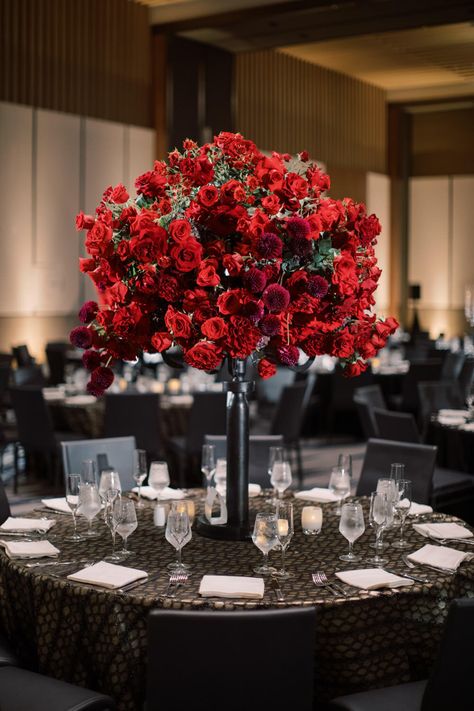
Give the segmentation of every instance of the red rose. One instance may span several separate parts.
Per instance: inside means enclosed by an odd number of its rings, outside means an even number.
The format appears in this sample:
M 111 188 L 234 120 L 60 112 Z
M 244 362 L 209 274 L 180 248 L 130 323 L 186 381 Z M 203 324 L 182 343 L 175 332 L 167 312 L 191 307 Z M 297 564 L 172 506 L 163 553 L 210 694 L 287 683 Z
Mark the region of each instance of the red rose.
M 184 354 L 184 359 L 187 364 L 198 369 L 205 370 L 215 370 L 221 365 L 222 359 L 222 353 L 221 348 L 208 341 L 202 341 L 195 345 Z
M 123 184 L 119 183 L 116 187 L 111 190 L 109 197 L 109 202 L 117 204 L 122 204 L 127 202 L 129 198 L 129 194 Z
M 89 215 L 85 215 L 82 211 L 76 216 L 75 224 L 77 230 L 90 229 L 94 226 L 95 222 L 95 218 Z
M 301 347 L 308 356 L 313 357 L 327 353 L 327 338 L 326 334 L 314 334 L 305 340 Z
M 158 292 L 159 296 L 169 302 L 173 302 L 177 300 L 180 296 L 182 292 L 177 279 L 170 275 L 165 273 L 161 273 L 158 278 Z
M 241 316 L 231 316 L 228 328 L 228 335 L 225 342 L 229 355 L 234 358 L 247 358 L 255 349 L 261 337 L 260 331 L 256 328 L 248 318 Z
M 302 199 L 307 196 L 308 192 L 308 184 L 306 180 L 301 176 L 295 173 L 288 173 L 286 177 L 286 183 L 288 188 L 293 195 L 299 199 Z
M 167 250 L 167 234 L 165 230 L 158 225 L 154 224 L 153 225 L 140 231 L 138 235 L 134 237 L 130 240 L 130 250 L 133 257 L 143 264 L 149 263 L 157 261 L 158 257 L 165 254 Z
M 97 264 L 95 259 L 84 258 L 80 258 L 79 261 L 79 267 L 81 272 L 83 273 L 87 273 L 92 271 L 96 268 Z
M 216 269 L 214 265 L 206 261 L 201 262 L 199 271 L 197 277 L 197 285 L 204 287 L 212 287 L 217 286 L 220 282 L 220 278 L 216 271 Z
M 217 340 L 224 337 L 227 333 L 227 326 L 225 322 L 222 318 L 218 317 L 214 317 L 205 321 L 201 326 L 201 330 L 204 336 L 212 340 Z
M 279 211 L 281 204 L 279 198 L 275 194 L 271 194 L 266 197 L 262 199 L 261 203 L 263 208 L 270 214 L 275 214 Z M 271 376 L 266 376 L 269 377 Z
M 188 239 L 178 243 L 172 247 L 170 252 L 171 256 L 175 261 L 176 268 L 182 272 L 189 272 L 198 267 L 201 261 L 202 253 L 202 245 L 194 239 Z
M 381 231 L 381 226 L 379 220 L 373 213 L 372 215 L 363 217 L 358 223 L 358 227 L 361 238 L 362 244 L 367 245 L 374 242 Z
M 168 332 L 155 332 L 151 338 L 151 343 L 154 348 L 159 352 L 164 351 L 171 347 L 172 343 L 172 338 Z
M 128 259 L 130 255 L 130 245 L 129 241 L 123 240 L 117 245 L 116 252 L 116 253 L 122 261 L 124 261 Z
M 135 179 L 135 184 L 136 190 L 138 194 L 142 194 L 146 197 L 150 197 L 150 198 L 162 196 L 165 192 L 167 181 L 166 177 L 155 171 L 149 171 Z
M 218 190 L 215 186 L 211 185 L 201 187 L 197 195 L 197 200 L 203 207 L 208 208 L 212 207 L 219 199 L 219 194 Z
M 359 375 L 366 370 L 367 370 L 368 364 L 358 359 L 355 363 L 347 363 L 343 370 L 343 375 L 347 377 L 353 377 Z
M 181 313 L 169 306 L 165 316 L 165 323 L 167 327 L 172 333 L 175 338 L 189 339 L 192 332 L 192 324 L 190 318 L 185 314 Z
M 199 306 L 204 304 L 208 304 L 208 294 L 202 289 L 197 289 L 193 290 L 187 290 L 184 295 L 183 302 L 183 310 L 189 312 L 194 312 Z
M 263 358 L 258 362 L 258 373 L 261 379 L 267 379 L 272 377 L 276 374 L 277 370 L 276 365 L 267 359 Z
M 334 333 L 332 343 L 331 355 L 341 358 L 347 358 L 351 357 L 354 351 L 355 340 L 353 335 L 346 330 Z
M 334 272 L 332 276 L 332 282 L 338 285 L 339 292 L 343 295 L 350 295 L 354 293 L 358 286 L 358 282 L 356 268 L 356 264 L 353 258 L 348 253 L 344 253 L 334 258 Z
M 168 228 L 171 236 L 176 242 L 180 242 L 186 240 L 192 236 L 191 227 L 190 223 L 186 220 L 182 219 L 178 219 L 171 222 Z
M 223 293 L 218 297 L 217 301 L 217 305 L 221 314 L 225 315 L 236 314 L 240 309 L 242 302 L 240 292 L 240 290 L 230 290 Z
M 239 274 L 243 266 L 244 261 L 241 255 L 237 253 L 231 254 L 224 254 L 222 261 L 224 268 L 228 271 L 229 275 L 233 277 Z
M 243 202 L 246 196 L 245 191 L 242 185 L 237 180 L 233 179 L 225 183 L 221 187 L 221 198 L 222 202 L 229 204 L 234 204 L 237 202 Z
M 97 220 L 87 234 L 85 245 L 87 252 L 92 256 L 110 256 L 113 252 L 113 240 L 112 242 L 113 233 L 111 228 L 103 222 Z
M 114 331 L 120 338 L 136 338 L 140 339 L 142 334 L 142 330 L 145 325 L 145 320 L 139 306 L 135 303 L 132 303 L 128 306 L 122 306 L 115 311 L 112 321 Z

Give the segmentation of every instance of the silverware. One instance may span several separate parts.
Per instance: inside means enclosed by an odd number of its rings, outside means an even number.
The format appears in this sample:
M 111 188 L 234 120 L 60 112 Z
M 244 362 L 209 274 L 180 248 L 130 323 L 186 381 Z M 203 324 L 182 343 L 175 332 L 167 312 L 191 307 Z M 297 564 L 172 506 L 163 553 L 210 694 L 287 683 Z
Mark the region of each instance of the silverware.
M 273 576 L 272 576 L 270 580 L 271 584 L 276 595 L 278 602 L 282 602 L 286 599 L 285 598 L 279 584 L 278 580 Z
M 312 574 L 312 579 L 315 586 L 320 587 L 326 588 L 326 587 L 330 590 L 333 595 L 337 597 L 339 594 L 329 581 L 327 581 L 327 578 L 324 572 L 320 571 L 316 571 L 318 572 Z
M 165 593 L 165 597 L 174 598 L 176 594 L 178 587 L 188 580 L 188 573 L 174 573 L 170 575 L 168 586 Z
M 426 583 L 433 582 L 429 580 L 429 579 L 407 574 L 390 569 L 386 567 L 383 567 L 385 571 L 397 576 L 409 579 L 415 581 L 415 582 Z
M 30 563 L 26 563 L 24 567 L 31 568 L 45 566 L 71 565 L 82 564 L 86 564 L 90 565 L 94 564 L 94 561 L 86 560 L 75 560 L 71 561 L 47 561 Z
M 433 536 L 429 534 L 428 537 L 431 540 L 442 545 L 450 544 L 455 543 L 464 543 L 468 545 L 474 546 L 474 540 L 469 539 L 455 538 L 440 538 Z
M 44 507 L 39 507 L 32 510 L 43 513 L 46 512 L 49 514 L 54 515 L 58 515 L 69 516 L 69 517 L 73 514 L 65 511 L 61 511 Z
M 159 574 L 154 574 L 156 575 L 148 576 L 137 581 L 134 581 L 115 590 L 115 592 L 120 592 L 118 593 L 126 592 L 149 582 L 153 582 L 159 578 Z
M 458 571 L 451 569 L 442 569 L 432 565 L 424 563 L 422 564 L 415 564 L 408 559 L 406 555 L 403 555 L 402 558 L 406 566 L 412 569 L 416 567 L 426 567 L 438 573 L 449 575 L 453 575 Z
M 44 531 L 40 531 L 32 530 L 27 532 L 25 531 L 20 532 L 8 531 L 0 531 L 0 538 L 7 536 L 11 536 L 24 538 L 28 538 L 32 536 L 34 537 L 34 540 L 39 540 L 39 536 L 43 536 L 50 532 Z

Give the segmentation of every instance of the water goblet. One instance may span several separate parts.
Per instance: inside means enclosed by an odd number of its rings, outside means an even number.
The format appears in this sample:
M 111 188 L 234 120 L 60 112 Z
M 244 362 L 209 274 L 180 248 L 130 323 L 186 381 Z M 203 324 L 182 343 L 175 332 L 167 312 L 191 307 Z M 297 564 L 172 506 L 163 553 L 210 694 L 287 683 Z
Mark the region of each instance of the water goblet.
M 276 462 L 280 463 L 285 461 L 285 452 L 284 447 L 278 446 L 273 446 L 269 448 L 268 473 L 271 482 L 273 471 L 273 467 Z M 275 488 L 273 498 L 267 500 L 265 502 L 276 506 L 277 498 L 277 493 Z
M 349 546 L 349 552 L 338 557 L 339 559 L 348 562 L 354 562 L 359 560 L 359 556 L 356 556 L 353 552 L 353 543 L 365 532 L 365 527 L 362 506 L 358 503 L 347 503 L 342 505 L 339 527 L 339 532 L 348 540 Z
M 285 579 L 292 577 L 291 573 L 288 572 L 285 567 L 285 555 L 294 533 L 293 508 L 293 504 L 289 502 L 278 501 L 276 509 L 277 525 L 277 530 L 278 540 L 281 547 L 281 569 L 276 571 L 275 575 Z
M 98 489 L 96 485 L 89 483 L 81 483 L 79 487 L 79 506 L 77 512 L 78 513 L 86 518 L 88 522 L 88 527 L 86 531 L 83 535 L 89 538 L 97 537 L 98 533 L 92 530 L 92 522 L 95 517 L 101 510 L 101 501 Z
M 275 568 L 268 565 L 268 555 L 270 550 L 274 548 L 279 544 L 277 524 L 277 518 L 275 514 L 270 515 L 268 514 L 258 513 L 256 516 L 252 537 L 253 542 L 263 555 L 263 564 L 254 568 L 254 572 L 263 575 L 269 575 L 276 572 Z
M 350 494 L 350 478 L 349 471 L 343 468 L 337 466 L 332 468 L 328 487 L 331 492 L 338 498 L 338 502 L 333 512 L 337 515 L 341 515 L 341 502 Z
M 146 450 L 140 449 L 136 449 L 134 453 L 134 461 L 133 478 L 138 487 L 138 495 L 137 508 L 144 508 L 144 504 L 141 498 L 141 487 L 147 475 L 147 459 Z
M 215 449 L 215 445 L 205 444 L 202 447 L 201 470 L 204 475 L 206 479 L 207 489 L 211 486 L 212 477 L 214 476 L 216 466 Z
M 404 540 L 404 532 L 405 522 L 411 506 L 412 498 L 412 485 L 411 480 L 401 479 L 398 482 L 398 495 L 394 505 L 400 519 L 400 536 L 399 540 L 392 543 L 392 546 L 398 549 L 405 549 L 410 547 L 410 544 Z
M 157 498 L 159 499 L 162 492 L 170 484 L 170 480 L 168 466 L 165 461 L 152 461 L 150 467 L 148 481 L 149 484 L 158 494 Z
M 134 554 L 127 549 L 127 544 L 128 538 L 136 529 L 138 525 L 134 501 L 132 499 L 118 497 L 115 501 L 113 507 L 113 515 L 116 521 L 116 531 L 123 540 L 123 549 L 116 554 L 121 560 Z
M 367 562 L 379 566 L 386 564 L 387 560 L 383 558 L 379 555 L 382 549 L 379 543 L 383 531 L 387 523 L 388 515 L 388 511 L 392 504 L 389 501 L 386 494 L 378 491 L 371 493 L 369 517 L 369 522 L 375 531 L 375 555 L 367 559 Z
M 276 461 L 273 465 L 271 480 L 272 485 L 277 491 L 278 500 L 281 499 L 284 492 L 291 484 L 292 480 L 291 468 L 288 461 L 281 461 L 283 462 Z
M 191 539 L 192 535 L 189 517 L 187 511 L 172 508 L 168 515 L 166 527 L 165 538 L 177 551 L 177 557 L 176 562 L 169 564 L 168 568 L 175 573 L 186 573 L 189 569 L 189 565 L 183 564 L 182 559 L 182 549 Z
M 66 537 L 67 540 L 76 541 L 82 540 L 82 536 L 77 533 L 77 518 L 76 514 L 79 504 L 79 493 L 81 481 L 80 475 L 76 474 L 71 474 L 66 477 L 66 500 L 73 517 L 73 533 Z

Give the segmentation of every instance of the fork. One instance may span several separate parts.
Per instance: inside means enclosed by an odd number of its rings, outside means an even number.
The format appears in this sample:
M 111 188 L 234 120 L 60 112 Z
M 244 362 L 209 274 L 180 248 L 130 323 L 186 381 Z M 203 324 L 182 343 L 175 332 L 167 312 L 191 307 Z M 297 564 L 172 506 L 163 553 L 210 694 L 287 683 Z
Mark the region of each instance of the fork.
M 334 596 L 338 596 L 339 593 L 337 591 L 327 579 L 326 574 L 322 571 L 318 571 L 312 574 L 312 580 L 316 587 L 327 587 L 331 592 Z
M 433 541 L 443 545 L 457 543 L 464 543 L 468 545 L 474 545 L 474 540 L 470 539 L 454 538 L 439 538 L 435 536 L 429 535 L 428 538 Z
M 458 571 L 454 570 L 443 569 L 427 564 L 419 564 L 430 569 L 438 573 L 449 575 L 453 575 Z M 403 561 L 408 568 L 412 569 L 417 567 L 413 562 L 408 559 L 407 554 L 402 556 Z
M 174 573 L 170 575 L 168 586 L 164 596 L 172 598 L 175 597 L 178 587 L 184 583 L 188 580 L 188 573 Z

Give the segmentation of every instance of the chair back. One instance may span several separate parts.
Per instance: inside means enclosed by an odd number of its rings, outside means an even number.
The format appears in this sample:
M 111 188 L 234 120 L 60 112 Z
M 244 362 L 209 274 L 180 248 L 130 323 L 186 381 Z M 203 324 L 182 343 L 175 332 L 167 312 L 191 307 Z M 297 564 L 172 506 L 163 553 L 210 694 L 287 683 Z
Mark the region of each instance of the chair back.
M 465 358 L 465 352 L 459 351 L 457 352 L 448 352 L 444 359 L 442 367 L 441 376 L 441 380 L 454 380 L 458 378 L 460 374 Z
M 378 439 L 369 439 L 356 492 L 357 496 L 366 496 L 376 489 L 379 477 L 388 477 L 390 473 L 390 465 L 396 462 L 405 464 L 405 478 L 412 481 L 412 490 L 413 500 L 418 503 L 429 504 L 432 490 L 432 482 L 436 458 L 437 447 L 433 446 L 403 442 Z
M 24 448 L 29 451 L 51 451 L 56 450 L 56 443 L 53 423 L 49 409 L 43 395 L 41 388 L 27 386 L 11 388 L 10 393 L 17 424 L 19 440 Z
M 474 380 L 474 358 L 470 357 L 465 359 L 458 378 L 458 382 L 460 387 L 461 395 L 465 401 L 467 396 L 468 395 Z
M 117 394 L 107 394 L 105 398 L 104 434 L 105 438 L 117 437 L 134 437 L 138 448 L 146 450 L 149 458 L 157 458 L 161 451 L 160 422 L 160 395 L 153 393 L 146 393 L 129 392 Z
M 189 455 L 196 455 L 200 453 L 206 433 L 226 434 L 226 410 L 227 394 L 215 392 L 199 392 L 194 394 L 193 401 L 190 413 L 186 439 L 186 449 Z
M 18 368 L 30 366 L 34 364 L 35 360 L 29 352 L 27 345 L 23 344 L 18 346 L 12 347 L 12 354 L 16 360 Z
M 45 352 L 48 364 L 49 374 L 49 381 L 50 385 L 57 385 L 65 382 L 66 355 L 68 350 L 71 348 L 70 344 L 65 342 L 50 342 L 46 344 Z
M 421 443 L 421 438 L 414 416 L 410 413 L 403 413 L 374 408 L 373 413 L 376 423 L 378 431 L 378 437 L 382 439 L 389 440 L 417 443 Z
M 373 414 L 374 408 L 356 393 L 354 396 L 354 401 L 364 435 L 366 439 L 378 437 L 379 435 L 376 421 Z
M 41 367 L 37 365 L 31 365 L 27 366 L 22 366 L 13 371 L 13 378 L 15 386 L 19 387 L 28 386 L 34 386 L 38 388 L 44 387 L 47 383 L 43 373 Z
M 386 409 L 386 402 L 380 385 L 374 384 L 355 388 L 354 395 L 354 400 L 358 400 L 360 402 L 364 402 L 372 408 L 376 407 L 379 408 Z
M 473 705 L 473 692 L 474 658 L 472 652 L 472 640 L 474 636 L 474 599 L 454 599 L 450 605 L 444 630 L 438 654 L 424 693 L 421 705 L 421 711 L 445 711 L 451 709 L 458 711 L 472 711 Z
M 4 522 L 11 514 L 9 502 L 6 493 L 3 481 L 0 476 L 0 525 L 4 523 Z
M 226 611 L 206 610 L 193 611 L 175 610 L 153 610 L 148 617 L 148 666 L 145 711 L 199 708 L 209 711 L 240 711 L 246 709 L 259 709 L 311 711 L 313 707 L 313 679 L 316 611 L 311 607 L 267 610 Z M 275 659 L 275 643 L 280 648 L 292 651 L 285 656 L 285 674 Z M 223 651 L 231 644 L 231 657 Z M 182 683 L 184 669 L 186 683 Z
M 109 438 L 69 441 L 61 442 L 63 465 L 65 476 L 75 472 L 80 474 L 83 460 L 91 459 L 97 462 L 97 471 L 99 476 L 104 466 L 111 466 L 119 472 L 121 484 L 123 491 L 131 490 L 136 484 L 133 478 L 134 458 L 134 451 L 136 447 L 135 437 L 119 437 L 115 438 Z
M 305 404 L 308 400 L 311 392 L 308 393 L 308 384 L 304 381 L 300 381 L 283 388 L 274 416 L 271 426 L 271 435 L 282 435 L 286 443 L 291 443 L 298 440 L 304 416 Z
M 287 368 L 279 367 L 273 377 L 264 380 L 259 377 L 256 380 L 256 384 L 259 401 L 261 400 L 267 403 L 278 403 L 284 387 L 288 386 L 294 383 L 295 379 L 295 372 Z
M 460 391 L 459 384 L 455 381 L 438 381 L 434 382 L 418 382 L 418 389 L 420 404 L 420 421 L 424 424 L 426 424 L 431 414 L 443 408 L 454 408 L 452 409 L 462 408 L 464 403 Z
M 249 482 L 257 484 L 265 488 L 269 488 L 268 464 L 270 447 L 283 446 L 284 443 L 282 435 L 251 435 L 249 439 Z M 216 459 L 220 457 L 225 458 L 226 456 L 227 440 L 226 436 L 205 435 L 205 443 L 214 445 Z
M 0 362 L 0 410 L 5 407 L 5 403 L 7 391 L 9 387 L 12 373 L 12 370 L 10 364 Z
M 408 371 L 403 379 L 402 392 L 402 398 L 401 411 L 417 413 L 419 408 L 419 396 L 417 386 L 418 383 L 424 381 L 434 381 L 439 380 L 441 374 L 442 364 L 442 360 L 434 360 L 418 361 L 412 362 Z

